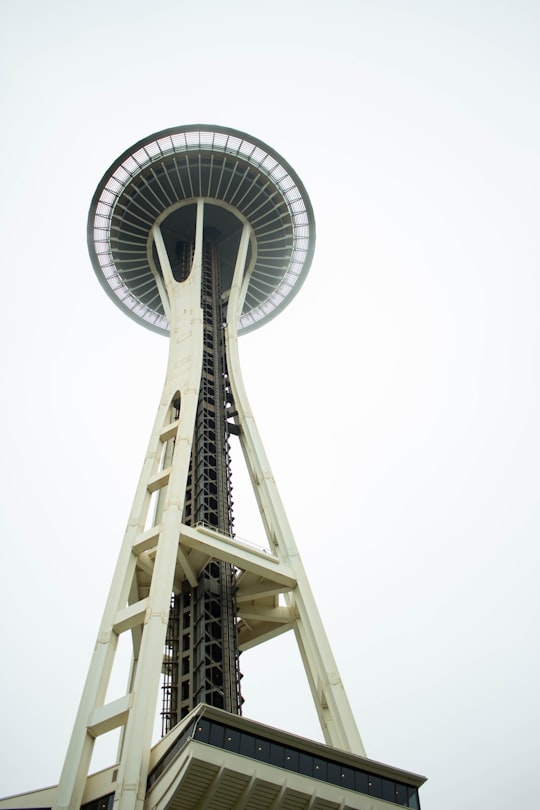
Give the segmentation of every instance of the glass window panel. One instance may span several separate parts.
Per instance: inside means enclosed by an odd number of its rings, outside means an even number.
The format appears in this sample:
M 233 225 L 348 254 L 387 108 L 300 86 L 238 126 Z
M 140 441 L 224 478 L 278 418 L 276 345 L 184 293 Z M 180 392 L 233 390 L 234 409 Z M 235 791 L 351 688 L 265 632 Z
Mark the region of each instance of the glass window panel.
M 355 790 L 364 794 L 368 794 L 368 774 L 364 772 L 360 771 L 356 771 L 355 776 Z
M 268 762 L 270 753 L 270 745 L 268 741 L 264 739 L 256 737 L 255 754 L 255 758 L 262 761 Z
M 248 757 L 255 758 L 255 748 L 256 740 L 254 736 L 246 733 L 242 733 L 240 739 L 240 749 L 239 753 L 243 755 Z
M 408 795 L 407 786 L 399 783 L 395 783 L 396 796 L 395 797 L 395 803 L 401 806 L 408 806 Z
M 347 789 L 354 790 L 355 780 L 354 769 L 343 765 L 342 769 L 341 780 L 341 786 Z
M 327 760 L 318 757 L 314 757 L 313 762 L 313 766 L 314 768 L 313 773 L 314 777 L 327 782 L 327 772 L 328 764 Z
M 194 737 L 198 740 L 205 742 L 209 742 L 210 727 L 209 723 L 205 719 L 201 719 L 196 724 Z
M 303 774 L 310 776 L 313 776 L 313 756 L 307 753 L 299 752 L 299 766 L 298 771 Z
M 224 746 L 224 738 L 225 728 L 222 726 L 212 722 L 210 730 L 210 737 L 209 741 L 211 745 L 221 748 L 225 747 Z
M 232 751 L 238 753 L 240 749 L 240 732 L 236 729 L 227 727 L 225 733 L 224 748 Z
M 285 754 L 285 750 L 283 746 L 277 743 L 270 743 L 270 762 L 271 764 L 279 767 L 283 767 Z
M 419 801 L 418 790 L 412 787 L 408 787 L 408 807 L 414 810 L 420 810 L 420 805 Z
M 382 780 L 382 797 L 384 800 L 393 802 L 395 798 L 395 790 L 394 781 L 384 778 Z
M 328 782 L 337 785 L 341 785 L 342 779 L 341 775 L 342 773 L 342 768 L 339 764 L 332 762 L 328 762 Z
M 291 771 L 298 772 L 299 770 L 299 752 L 293 749 L 287 748 L 285 750 L 284 767 Z
M 374 796 L 381 797 L 382 790 L 381 777 L 375 776 L 371 774 L 369 778 L 368 784 L 369 794 Z

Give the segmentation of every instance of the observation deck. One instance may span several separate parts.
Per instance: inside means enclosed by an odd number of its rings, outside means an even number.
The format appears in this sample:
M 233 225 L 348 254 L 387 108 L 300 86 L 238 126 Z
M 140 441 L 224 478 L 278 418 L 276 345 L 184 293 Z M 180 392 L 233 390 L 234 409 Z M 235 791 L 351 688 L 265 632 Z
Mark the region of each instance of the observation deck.
M 99 280 L 107 293 L 124 312 L 153 331 L 168 334 L 169 328 L 159 289 L 160 271 L 151 234 L 154 224 L 160 225 L 173 270 L 178 246 L 191 240 L 195 229 L 195 210 L 197 199 L 205 202 L 204 226 L 219 238 L 221 259 L 221 285 L 225 299 L 230 288 L 242 226 L 248 222 L 251 229 L 247 268 L 249 282 L 239 325 L 239 333 L 250 331 L 273 317 L 287 305 L 300 288 L 310 267 L 315 243 L 315 225 L 312 207 L 302 182 L 287 162 L 266 144 L 242 132 L 217 126 L 191 125 L 163 130 L 140 141 L 121 155 L 105 173 L 92 200 L 88 223 L 88 242 L 91 259 Z

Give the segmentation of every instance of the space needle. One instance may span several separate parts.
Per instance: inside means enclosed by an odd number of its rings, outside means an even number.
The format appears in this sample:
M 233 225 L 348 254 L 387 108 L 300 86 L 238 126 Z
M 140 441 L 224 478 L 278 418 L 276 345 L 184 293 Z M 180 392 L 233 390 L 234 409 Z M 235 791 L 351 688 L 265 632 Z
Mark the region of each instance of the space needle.
M 171 128 L 142 139 L 119 157 L 105 173 L 92 200 L 88 223 L 88 243 L 92 264 L 105 291 L 124 313 L 149 329 L 168 336 L 169 354 L 165 381 L 59 783 L 52 788 L 0 801 L 0 808 L 45 807 L 96 810 L 269 808 L 351 808 L 381 810 L 389 805 L 419 809 L 418 788 L 425 778 L 367 758 L 248 402 L 239 364 L 238 337 L 274 318 L 299 292 L 311 264 L 315 241 L 315 219 L 306 189 L 290 165 L 268 145 L 242 132 L 218 126 L 194 125 Z M 242 716 L 240 653 L 288 631 L 295 635 L 325 743 L 312 742 Z M 230 443 L 239 441 L 266 535 L 267 549 L 261 549 L 235 536 Z M 88 774 L 96 738 L 116 729 L 120 731 L 117 761 L 99 774 Z M 106 695 L 119 643 L 127 633 L 132 654 L 125 674 L 126 693 L 111 701 Z M 160 717 L 161 739 L 153 744 L 156 715 Z M 279 398 L 279 380 L 270 381 Z

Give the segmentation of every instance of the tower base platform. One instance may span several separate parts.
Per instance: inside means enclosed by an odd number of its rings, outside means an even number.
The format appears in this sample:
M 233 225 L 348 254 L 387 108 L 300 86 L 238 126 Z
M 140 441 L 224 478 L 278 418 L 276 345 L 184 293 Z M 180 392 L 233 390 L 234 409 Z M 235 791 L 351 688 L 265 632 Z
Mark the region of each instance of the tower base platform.
M 388 810 L 392 806 L 420 809 L 418 789 L 425 781 L 424 777 L 317 743 L 205 705 L 200 705 L 152 748 L 145 806 L 149 810 L 241 810 Z M 112 810 L 118 770 L 116 765 L 88 777 L 82 810 Z M 0 810 L 47 810 L 55 805 L 57 787 L 51 787 L 0 800 Z

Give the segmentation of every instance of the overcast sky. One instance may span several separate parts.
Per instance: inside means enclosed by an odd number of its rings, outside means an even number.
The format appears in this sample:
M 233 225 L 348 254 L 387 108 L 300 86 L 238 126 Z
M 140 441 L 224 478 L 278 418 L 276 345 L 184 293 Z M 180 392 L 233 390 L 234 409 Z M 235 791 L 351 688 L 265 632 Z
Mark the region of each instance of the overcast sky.
M 538 540 L 540 521 L 539 247 L 540 5 L 532 0 L 385 0 L 181 2 L 176 1 L 1 2 L 2 172 L 2 361 L 0 518 L 3 554 L 0 698 L 2 733 L 1 796 L 57 782 L 161 389 L 167 355 L 167 341 L 131 321 L 114 306 L 95 279 L 86 250 L 86 216 L 94 188 L 112 161 L 135 141 L 164 127 L 195 123 L 230 125 L 265 141 L 291 162 L 310 194 L 318 224 L 314 266 L 300 294 L 281 316 L 241 341 L 244 375 L 252 406 L 369 756 L 430 777 L 421 794 L 424 810 L 504 810 L 537 804 L 540 714 Z M 293 638 L 284 637 L 243 656 L 245 715 L 310 737 L 321 738 Z M 235 488 L 238 533 L 257 542 L 263 539 L 238 471 Z M 107 748 L 96 752 L 95 767 L 111 762 Z

